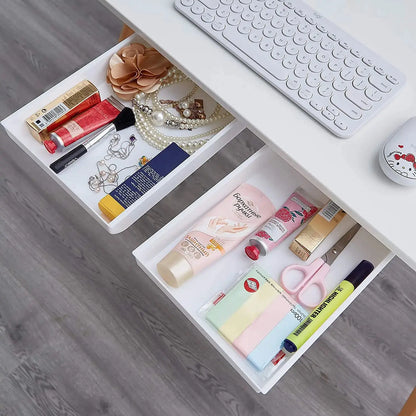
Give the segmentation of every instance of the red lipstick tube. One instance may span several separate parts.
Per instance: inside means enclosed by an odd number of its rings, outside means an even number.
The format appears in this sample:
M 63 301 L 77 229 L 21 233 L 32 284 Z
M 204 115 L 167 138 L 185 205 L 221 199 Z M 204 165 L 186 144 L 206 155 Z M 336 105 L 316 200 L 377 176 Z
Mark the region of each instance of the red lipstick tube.
M 80 114 L 50 133 L 50 139 L 43 142 L 46 149 L 53 154 L 57 149 L 61 150 L 78 140 L 103 126 L 112 122 L 124 107 L 117 99 L 111 96 Z

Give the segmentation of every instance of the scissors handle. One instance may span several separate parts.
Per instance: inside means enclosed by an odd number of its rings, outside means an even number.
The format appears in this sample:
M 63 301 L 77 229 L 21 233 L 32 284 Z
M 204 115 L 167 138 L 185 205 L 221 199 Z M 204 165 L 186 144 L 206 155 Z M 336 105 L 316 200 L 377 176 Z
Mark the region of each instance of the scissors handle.
M 329 271 L 330 266 L 319 257 L 310 264 L 305 266 L 296 264 L 286 267 L 281 274 L 281 285 L 289 294 L 293 295 L 297 294 L 296 299 L 302 305 L 308 308 L 314 308 L 326 297 L 326 289 L 323 283 L 325 278 Z M 311 303 L 304 300 L 303 295 L 308 288 L 313 285 L 316 285 L 320 291 L 321 295 L 318 302 Z M 303 275 L 303 279 L 294 287 L 287 283 L 290 273 L 292 270 L 300 271 Z

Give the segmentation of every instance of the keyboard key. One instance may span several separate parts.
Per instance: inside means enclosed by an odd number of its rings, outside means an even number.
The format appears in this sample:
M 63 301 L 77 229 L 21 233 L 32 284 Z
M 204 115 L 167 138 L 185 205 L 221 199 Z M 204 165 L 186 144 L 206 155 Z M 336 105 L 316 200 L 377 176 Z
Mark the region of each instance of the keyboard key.
M 316 42 L 320 42 L 322 38 L 322 34 L 316 31 L 312 31 L 309 33 L 309 37 L 312 41 Z
M 230 12 L 229 8 L 225 7 L 221 7 L 217 9 L 217 15 L 222 18 L 227 18 L 229 16 Z
M 306 13 L 305 12 L 304 10 L 297 8 L 294 11 L 298 16 L 303 17 L 304 17 Z
M 201 18 L 204 22 L 209 23 L 213 22 L 215 19 L 215 15 L 210 11 L 206 12 L 201 16 Z
M 265 5 L 267 8 L 274 9 L 277 7 L 278 3 L 278 1 L 276 0 L 267 0 L 265 3 Z
M 337 91 L 345 91 L 347 87 L 347 83 L 339 79 L 338 79 L 333 82 L 333 88 Z
M 345 94 L 348 99 L 356 105 L 363 110 L 368 111 L 372 108 L 372 104 L 371 103 L 363 93 L 357 91 L 351 90 L 347 90 Z
M 345 65 L 351 68 L 356 68 L 358 65 L 358 61 L 356 59 L 348 57 L 347 56 L 344 60 Z
M 347 42 L 343 41 L 339 41 L 339 45 L 343 48 L 347 50 L 351 49 L 350 48 L 350 46 Z
M 363 77 L 368 77 L 370 74 L 370 70 L 365 66 L 360 66 L 356 68 L 356 70 L 357 74 Z
M 281 48 L 275 47 L 274 48 L 271 53 L 271 57 L 276 60 L 282 60 L 284 57 L 285 56 L 284 53 Z
M 332 82 L 335 78 L 335 77 L 334 73 L 328 70 L 323 70 L 320 75 L 321 75 L 322 80 L 328 82 Z
M 323 33 L 326 33 L 327 32 L 327 28 L 323 25 L 318 25 L 316 26 L 319 31 Z
M 291 26 L 284 26 L 282 30 L 282 34 L 288 37 L 290 37 L 294 36 L 295 32 L 295 29 Z
M 345 80 L 346 81 L 352 81 L 355 77 L 355 71 L 349 68 L 345 68 L 347 69 L 342 70 L 340 74 L 341 78 Z
M 344 59 L 346 55 L 346 53 L 344 49 L 337 47 L 333 49 L 332 54 L 335 58 L 340 59 Z
M 240 2 L 241 3 L 245 5 L 246 5 L 250 4 L 252 0 L 239 0 Z
M 381 100 L 382 99 L 382 95 L 380 91 L 370 86 L 365 91 L 365 95 L 371 100 L 375 102 L 377 102 Z
M 278 5 L 275 12 L 278 16 L 283 17 L 287 17 L 289 13 L 288 9 L 285 7 L 281 5 Z
M 319 87 L 318 90 L 318 92 L 321 96 L 326 97 L 332 96 L 331 95 L 333 91 L 331 84 L 322 83 Z
M 284 25 L 284 20 L 276 16 L 272 19 L 271 24 L 274 28 L 279 29 L 283 27 Z
M 294 8 L 294 4 L 290 1 L 285 1 L 284 3 L 286 7 L 290 8 L 288 9 L 292 9 Z
M 263 9 L 260 14 L 260 17 L 265 20 L 270 20 L 272 19 L 274 15 L 273 11 L 272 11 L 268 9 Z
M 332 113 L 327 110 L 323 110 L 322 113 L 323 116 L 329 120 L 333 121 L 335 118 L 335 117 Z
M 316 110 L 320 112 L 324 107 L 322 103 L 314 99 L 312 100 L 311 100 L 309 104 Z
M 286 84 L 288 88 L 292 90 L 296 90 L 300 88 L 301 84 L 300 80 L 298 78 L 290 77 L 289 78 Z
M 322 51 L 318 53 L 316 57 L 319 62 L 325 63 L 329 62 L 330 58 L 330 56 L 328 52 Z
M 296 64 L 294 57 L 287 57 L 283 60 L 282 64 L 285 68 L 290 69 L 291 69 L 295 68 Z
M 251 28 L 250 24 L 246 22 L 242 22 L 238 27 L 238 31 L 242 34 L 249 34 L 251 30 Z
M 316 23 L 316 19 L 311 16 L 307 16 L 306 15 L 305 20 L 312 25 L 315 25 Z
M 240 15 L 233 13 L 231 13 L 227 20 L 228 23 L 232 26 L 236 26 L 241 22 Z
M 369 77 L 369 82 L 380 91 L 384 93 L 387 93 L 391 91 L 391 88 L 387 81 L 383 78 L 375 75 L 373 75 Z
M 197 15 L 200 15 L 204 13 L 205 9 L 201 4 L 197 3 L 193 5 L 191 9 L 191 12 Z
M 381 67 L 376 66 L 375 68 L 374 66 L 374 70 L 381 75 L 385 75 L 385 70 Z
M 219 1 L 217 0 L 198 0 L 208 8 L 212 10 L 214 10 L 218 8 L 219 6 Z
M 335 45 L 334 44 L 333 42 L 327 39 L 323 39 L 321 42 L 321 47 L 325 50 L 329 51 L 333 50 Z
M 274 43 L 278 46 L 283 47 L 288 43 L 288 39 L 282 36 L 279 36 L 279 35 L 274 39 Z
M 310 74 L 307 76 L 306 83 L 307 85 L 311 87 L 318 87 L 320 84 L 321 80 L 319 76 L 315 74 Z
M 357 107 L 344 96 L 344 94 L 338 93 L 332 95 L 330 99 L 331 103 L 349 117 L 354 120 L 359 120 L 362 116 L 361 110 Z
M 255 14 L 248 10 L 245 10 L 241 15 L 242 19 L 246 21 L 250 21 L 254 20 Z
M 299 17 L 293 15 L 289 15 L 286 20 L 290 25 L 295 25 L 297 26 L 300 22 L 300 21 Z
M 253 20 L 252 25 L 255 29 L 261 29 L 265 28 L 266 24 L 265 21 L 257 17 Z
M 297 55 L 299 51 L 299 48 L 291 42 L 285 47 L 285 51 L 290 55 Z
M 356 77 L 352 83 L 353 87 L 358 90 L 364 90 L 367 88 L 368 84 L 367 80 L 364 78 L 358 77 L 357 79 Z
M 296 77 L 301 78 L 306 78 L 309 72 L 307 65 L 300 65 L 296 66 L 294 73 Z
M 316 54 L 319 49 L 317 45 L 313 43 L 307 43 L 304 48 L 306 52 L 313 55 Z
M 250 4 L 249 8 L 251 11 L 256 13 L 262 10 L 263 7 L 261 2 L 258 1 Z
M 315 73 L 320 73 L 323 69 L 323 65 L 318 62 L 314 60 L 310 62 L 309 67 L 310 70 Z
M 342 130 L 344 130 L 344 131 L 348 129 L 348 125 L 346 120 L 340 117 L 338 117 L 334 122 L 335 125 Z
M 278 31 L 274 28 L 270 26 L 267 26 L 263 31 L 264 36 L 268 37 L 269 38 L 274 38 L 276 36 L 277 32 Z
M 366 65 L 371 67 L 375 65 L 374 64 L 373 62 L 370 58 L 364 57 L 362 59 L 363 63 L 367 64 Z
M 249 40 L 254 43 L 259 43 L 262 39 L 262 34 L 261 32 L 257 30 L 253 30 L 249 35 Z
M 358 58 L 362 58 L 362 55 L 360 51 L 355 49 L 351 49 L 351 54 Z
M 273 49 L 274 43 L 273 45 L 273 40 L 265 38 L 265 39 L 262 40 L 260 44 L 260 49 L 262 49 L 264 51 L 271 51 Z
M 305 34 L 309 33 L 311 29 L 309 24 L 304 23 L 300 23 L 298 26 L 298 31 Z
M 332 40 L 336 42 L 340 40 L 337 34 L 330 32 L 328 32 L 327 36 Z
M 194 0 L 181 0 L 181 4 L 187 7 L 189 7 L 193 5 L 194 4 Z
M 300 90 L 299 88 L 298 94 L 301 98 L 306 100 L 312 98 L 313 94 L 312 90 L 308 88 L 301 88 Z
M 244 8 L 240 3 L 236 3 L 236 2 L 231 5 L 231 11 L 232 11 L 236 13 L 241 13 L 244 9 Z
M 306 44 L 307 40 L 306 36 L 302 34 L 296 33 L 293 39 L 295 44 L 302 46 Z
M 220 0 L 222 4 L 227 5 L 231 5 L 233 2 L 233 0 Z
M 300 62 L 298 63 L 307 64 L 310 62 L 310 55 L 306 53 L 302 52 L 300 52 L 297 56 L 297 60 Z
M 214 21 L 211 26 L 215 31 L 222 31 L 224 30 L 226 26 L 224 22 L 219 20 L 215 21 Z
M 353 80 L 353 84 L 354 88 L 358 89 L 359 90 L 364 90 L 368 85 L 367 80 L 363 78 L 359 77 Z
M 338 116 L 340 113 L 336 107 L 332 105 L 329 105 L 325 108 L 330 112 L 335 116 Z
M 391 75 L 387 75 L 386 77 L 388 81 L 395 85 L 398 85 L 399 83 L 398 79 L 395 77 Z
M 339 72 L 343 67 L 340 61 L 336 60 L 333 60 L 328 63 L 328 66 L 330 70 L 335 72 Z

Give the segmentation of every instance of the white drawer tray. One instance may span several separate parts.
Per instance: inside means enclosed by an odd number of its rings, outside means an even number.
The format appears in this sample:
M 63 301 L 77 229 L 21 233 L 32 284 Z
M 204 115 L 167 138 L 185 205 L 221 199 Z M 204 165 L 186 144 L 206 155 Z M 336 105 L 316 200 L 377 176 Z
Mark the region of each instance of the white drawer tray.
M 115 46 L 61 82 L 2 121 L 2 123 L 10 137 L 60 185 L 92 215 L 108 232 L 112 234 L 122 232 L 136 221 L 179 184 L 224 146 L 244 128 L 242 124 L 234 120 L 209 140 L 202 148 L 197 151 L 120 215 L 111 222 L 102 214 L 98 207 L 98 201 L 106 195 L 102 192 L 97 194 L 91 191 L 88 186 L 88 178 L 97 172 L 96 163 L 100 157 L 106 154 L 108 140 L 103 140 L 79 160 L 58 175 L 53 172 L 48 166 L 62 155 L 57 152 L 53 155 L 49 154 L 40 143 L 31 136 L 25 124 L 25 119 L 44 105 L 60 95 L 76 84 L 84 79 L 90 80 L 99 90 L 103 99 L 111 95 L 111 89 L 106 82 L 106 71 L 109 58 L 123 46 L 133 42 L 145 43 L 137 35 L 133 35 Z M 138 140 L 135 149 L 137 162 L 142 155 L 152 157 L 159 151 L 142 141 L 135 128 L 130 128 L 122 131 L 123 140 L 134 133 Z M 198 93 L 198 98 L 203 98 L 207 114 L 214 103 L 207 95 Z M 131 104 L 123 101 L 125 105 Z
M 157 272 L 156 265 L 177 243 L 198 217 L 226 196 L 242 182 L 247 182 L 259 187 L 274 203 L 277 209 L 298 185 L 322 201 L 326 201 L 325 196 L 277 155 L 265 147 L 246 161 L 133 252 L 138 264 L 169 298 L 217 349 L 244 379 L 258 392 L 267 393 L 312 344 L 376 276 L 391 259 L 393 255 L 387 248 L 364 229 L 360 230 L 333 265 L 325 281 L 329 292 L 364 258 L 372 262 L 376 268 L 371 274 L 347 300 L 297 353 L 281 362 L 274 373 L 264 376 L 257 371 L 203 319 L 198 312 L 202 305 L 233 282 L 237 274 L 249 268 L 251 262 L 244 253 L 244 242 L 231 252 L 177 289 L 167 286 Z M 295 263 L 303 263 L 287 248 L 294 237 L 290 237 L 267 256 L 258 261 L 259 265 L 268 270 L 277 281 L 284 266 Z M 323 254 L 346 231 L 355 223 L 347 215 L 340 224 L 321 245 L 309 261 Z

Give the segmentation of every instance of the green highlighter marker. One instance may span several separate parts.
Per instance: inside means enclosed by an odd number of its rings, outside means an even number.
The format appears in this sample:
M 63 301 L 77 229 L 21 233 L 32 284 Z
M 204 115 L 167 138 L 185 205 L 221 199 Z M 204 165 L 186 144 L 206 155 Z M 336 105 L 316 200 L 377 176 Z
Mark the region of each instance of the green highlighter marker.
M 366 260 L 362 260 L 358 265 L 336 288 L 305 320 L 301 322 L 299 326 L 284 340 L 283 347 L 288 353 L 295 353 L 320 327 L 331 315 L 350 295 L 365 278 L 373 271 L 374 267 L 372 263 Z

